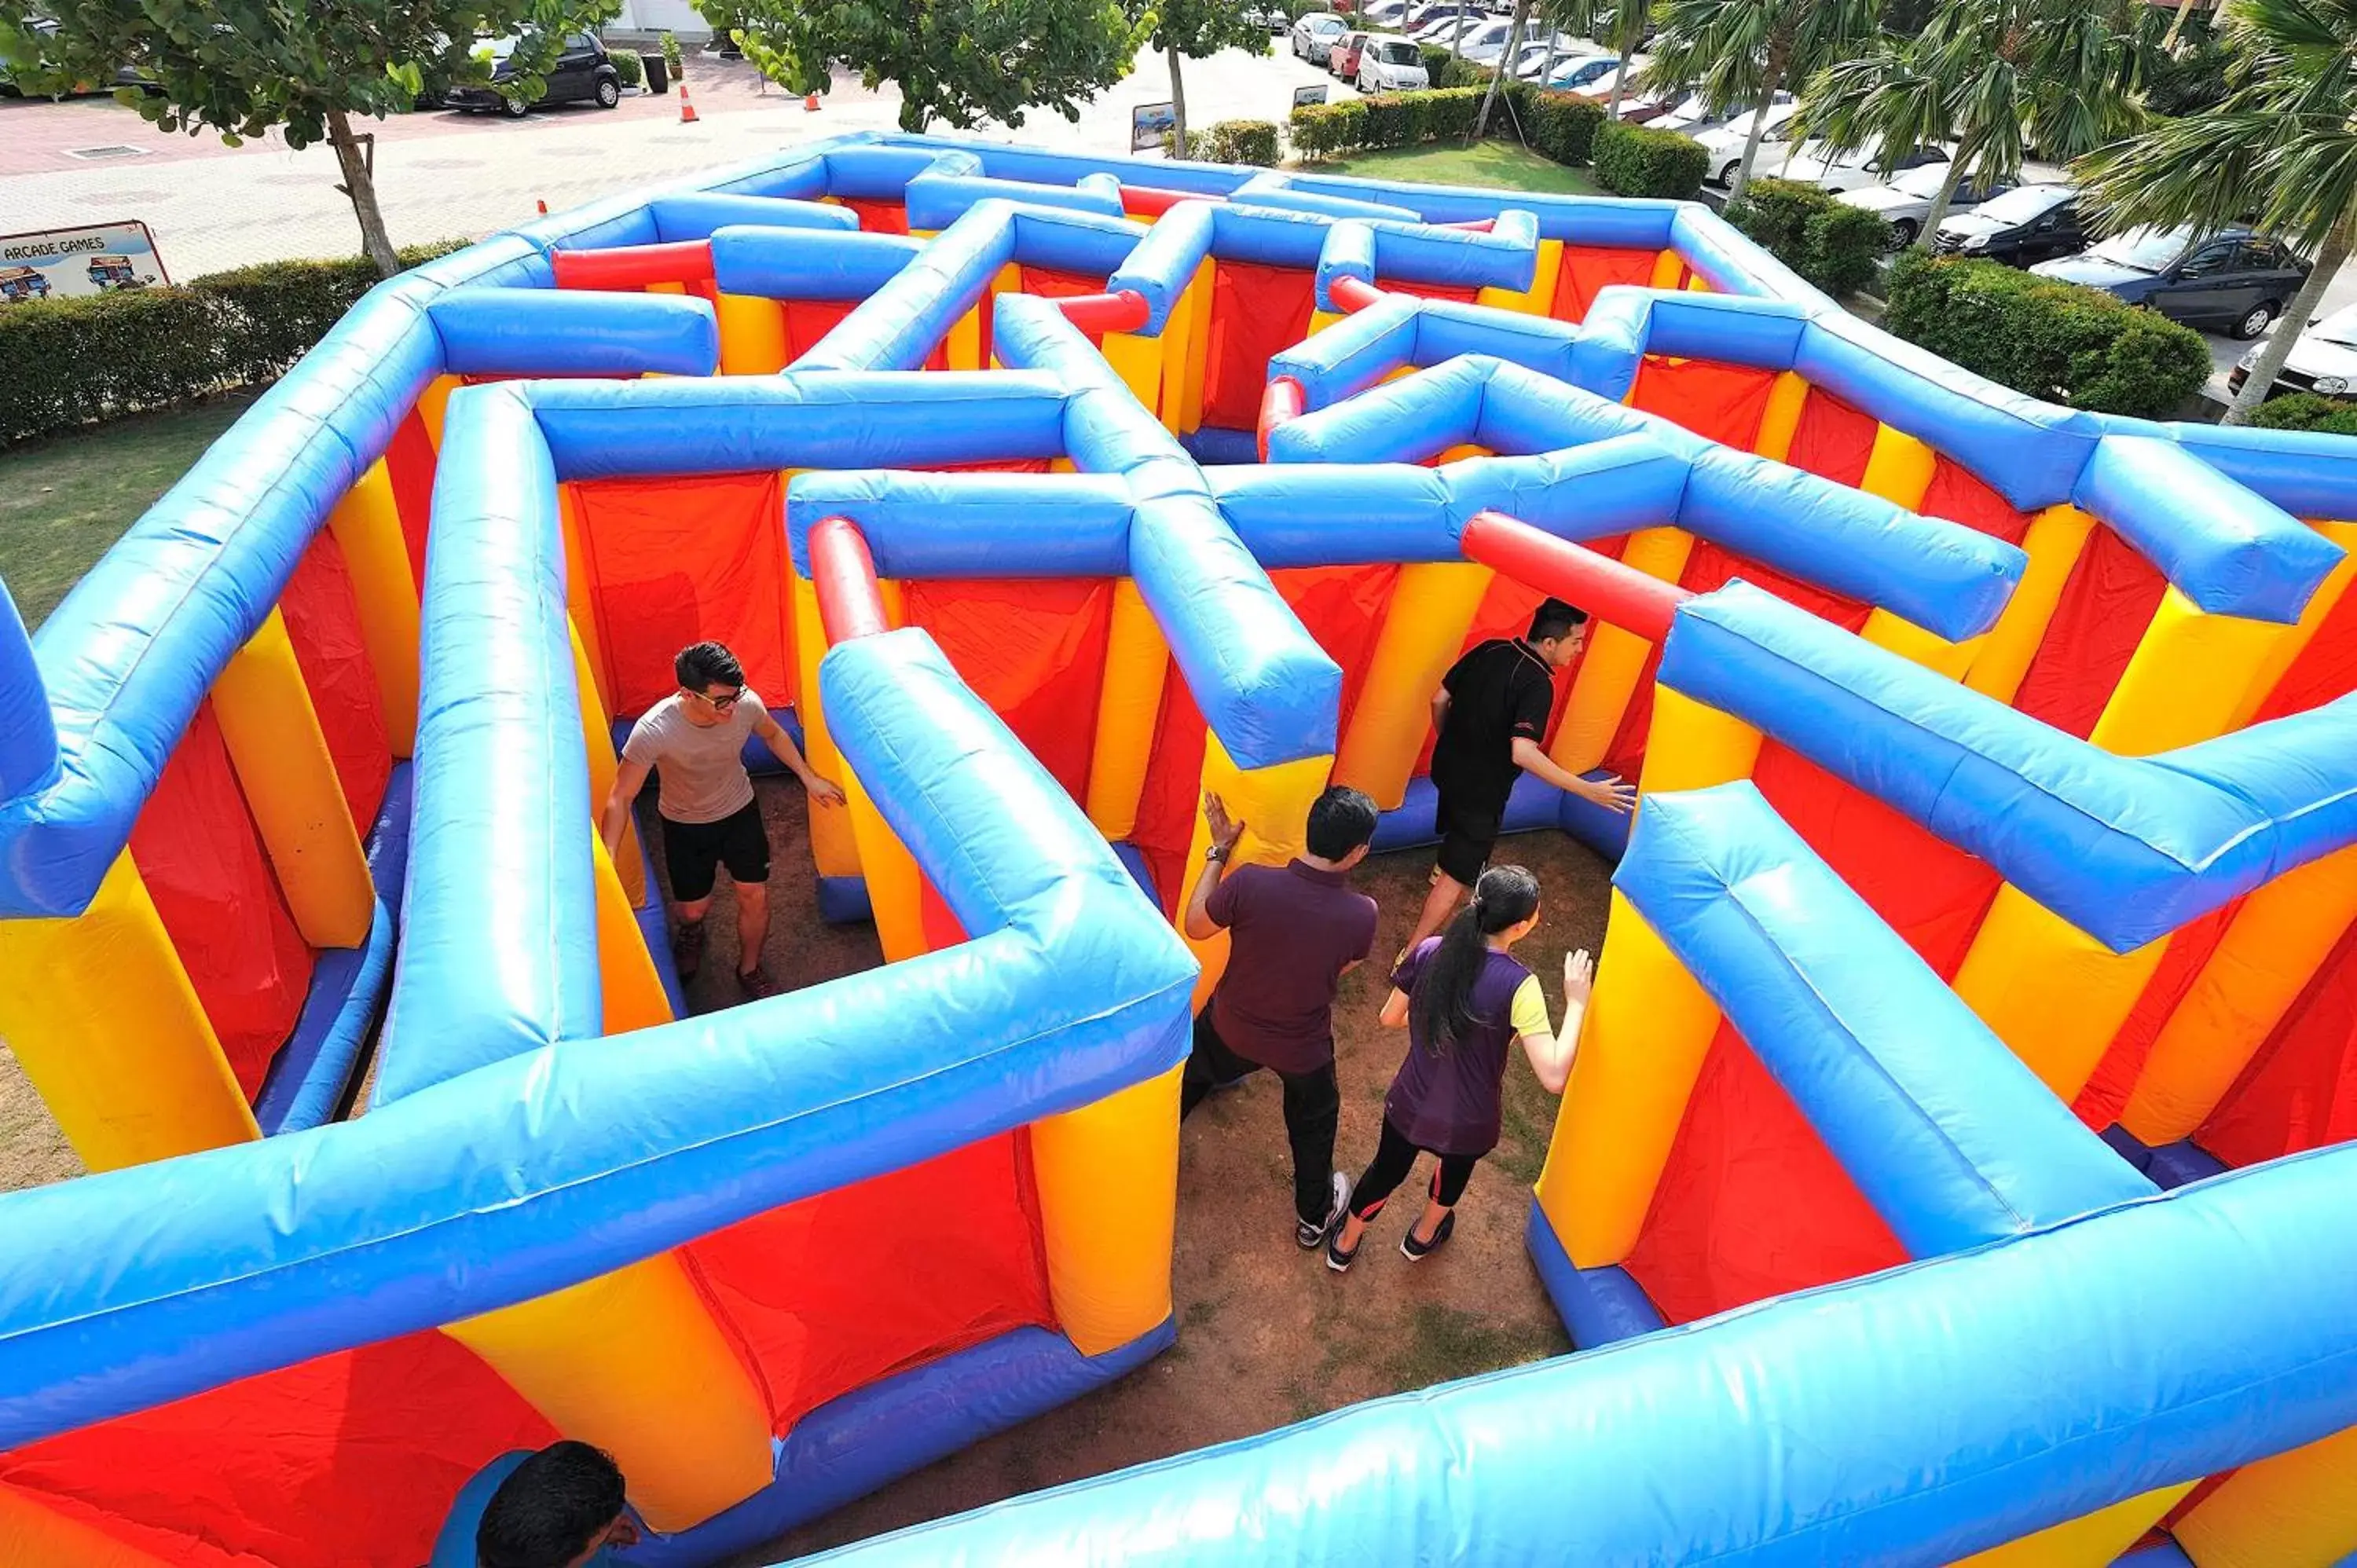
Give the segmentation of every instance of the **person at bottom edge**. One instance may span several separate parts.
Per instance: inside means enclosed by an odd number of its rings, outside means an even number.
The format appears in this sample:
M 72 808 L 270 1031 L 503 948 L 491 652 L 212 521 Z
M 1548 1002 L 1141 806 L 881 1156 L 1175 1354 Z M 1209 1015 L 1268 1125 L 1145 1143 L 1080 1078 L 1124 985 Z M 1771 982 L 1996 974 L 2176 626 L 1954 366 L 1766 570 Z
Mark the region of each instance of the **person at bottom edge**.
M 630 1546 L 640 1539 L 639 1528 L 627 1510 L 624 1477 L 608 1455 L 587 1444 L 564 1440 L 539 1451 L 508 1453 L 483 1468 L 461 1490 L 436 1539 L 428 1568 L 603 1568 L 618 1560 L 608 1549 Z
M 1587 614 L 1559 599 L 1548 598 L 1538 607 L 1523 638 L 1488 639 L 1462 656 L 1448 672 L 1431 704 L 1436 738 L 1429 772 L 1437 795 L 1435 830 L 1439 839 L 1431 891 L 1403 954 L 1442 929 L 1462 895 L 1477 881 L 1494 847 L 1514 784 L 1524 771 L 1609 811 L 1627 813 L 1635 806 L 1636 788 L 1611 775 L 1591 780 L 1576 776 L 1554 762 L 1542 747 L 1554 698 L 1555 673 L 1571 663 L 1585 646 Z
M 1307 1251 L 1321 1245 L 1342 1215 L 1350 1193 L 1346 1180 L 1331 1168 L 1340 1112 L 1331 1020 L 1332 1005 L 1340 977 L 1369 956 L 1376 933 L 1377 906 L 1348 886 L 1349 873 L 1367 855 L 1378 813 L 1372 799 L 1354 789 L 1333 786 L 1321 794 L 1308 811 L 1304 853 L 1285 866 L 1227 866 L 1246 824 L 1231 819 L 1216 794 L 1204 798 L 1211 844 L 1182 922 L 1187 936 L 1205 941 L 1223 929 L 1231 932 L 1230 958 L 1211 998 L 1195 1022 L 1192 1051 L 1182 1073 L 1181 1119 L 1190 1113 L 1212 1090 L 1266 1067 L 1283 1084 L 1283 1111 L 1293 1163 L 1297 1244 Z
M 1401 1242 L 1401 1252 L 1415 1262 L 1444 1245 L 1453 1232 L 1454 1210 L 1478 1163 L 1499 1142 L 1502 1082 L 1513 1043 L 1518 1039 L 1543 1088 L 1560 1094 L 1567 1079 L 1594 972 L 1585 949 L 1567 953 L 1565 961 L 1566 1018 L 1560 1032 L 1551 1027 L 1544 996 L 1536 977 L 1510 952 L 1539 922 L 1539 883 L 1523 866 L 1491 866 L 1479 877 L 1469 902 L 1443 935 L 1414 947 L 1396 969 L 1380 1020 L 1387 1027 L 1407 1026 L 1410 1047 L 1386 1096 L 1378 1150 L 1354 1188 L 1349 1215 L 1328 1245 L 1328 1266 L 1340 1273 L 1353 1264 L 1366 1229 L 1409 1173 L 1420 1152 L 1437 1160 L 1425 1208 Z
M 770 855 L 768 835 L 741 754 L 748 736 L 759 736 L 820 807 L 834 808 L 845 798 L 838 786 L 816 774 L 746 682 L 740 663 L 722 644 L 706 640 L 682 650 L 673 662 L 678 689 L 640 716 L 625 743 L 614 784 L 601 812 L 600 830 L 609 854 L 616 854 L 632 805 L 651 769 L 659 771 L 658 810 L 675 915 L 674 956 L 683 985 L 698 972 L 705 943 L 705 922 L 719 867 L 725 865 L 736 891 L 739 945 L 738 979 L 747 995 L 759 1000 L 779 991 L 760 961 L 769 922 L 767 889 Z

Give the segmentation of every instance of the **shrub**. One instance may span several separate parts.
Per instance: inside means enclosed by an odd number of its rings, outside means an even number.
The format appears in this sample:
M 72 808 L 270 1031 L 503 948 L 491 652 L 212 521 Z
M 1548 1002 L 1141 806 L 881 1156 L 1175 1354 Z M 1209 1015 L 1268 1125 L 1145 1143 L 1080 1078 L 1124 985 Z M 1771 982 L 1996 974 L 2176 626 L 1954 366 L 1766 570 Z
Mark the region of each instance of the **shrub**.
M 1194 155 L 1216 162 L 1274 168 L 1279 158 L 1279 127 L 1272 121 L 1238 119 L 1215 122 L 1206 132 L 1190 137 L 1200 150 Z
M 666 29 L 662 33 L 662 53 L 673 80 L 679 79 L 683 71 L 683 50 L 673 33 Z
M 2357 436 L 2357 402 L 2329 398 L 2311 392 L 2297 392 L 2278 397 L 2263 403 L 2254 413 L 2249 423 L 2255 427 L 2297 431 L 2309 431 Z
M 1707 154 L 1698 142 L 1678 134 L 1616 122 L 1600 125 L 1594 137 L 1594 162 L 1598 179 L 1606 188 L 1622 196 L 1692 199 L 1697 196 L 1706 169 Z
M 2021 273 L 1997 263 L 1907 252 L 1893 265 L 1885 328 L 1970 371 L 2033 396 L 2073 407 L 2147 418 L 2168 418 L 2197 392 L 2212 371 L 2206 343 L 2198 333 L 2093 288 Z
M 1576 94 L 1558 91 L 1533 91 L 1525 90 L 1518 95 L 1515 106 L 1523 117 L 1523 133 L 1533 148 L 1556 163 L 1571 166 L 1585 166 L 1592 161 L 1597 133 L 1606 118 L 1603 107 Z
M 1331 11 L 1334 7 L 1326 0 L 1289 0 L 1288 12 L 1293 20 L 1297 21 L 1303 16 L 1310 14 Z
M 378 279 L 364 259 L 277 263 L 199 277 L 185 285 L 30 302 L 0 309 L 0 446 L 98 420 L 274 379 L 307 352 Z M 403 263 L 411 266 L 459 247 L 461 241 L 402 251 Z
M 1418 47 L 1420 59 L 1426 73 L 1428 88 L 1437 89 L 1450 84 L 1448 80 L 1454 68 L 1454 60 L 1447 48 L 1421 43 Z
M 1364 101 L 1352 99 L 1339 102 L 1295 108 L 1291 113 L 1287 136 L 1296 153 L 1311 160 L 1330 160 L 1366 144 L 1369 108 Z
M 617 70 L 619 81 L 623 87 L 635 88 L 644 86 L 645 71 L 642 59 L 639 51 L 624 48 L 609 48 L 608 55 Z
M 1724 214 L 1728 220 L 1819 289 L 1838 297 L 1856 292 L 1874 278 L 1879 258 L 1892 248 L 1896 239 L 1889 224 L 1875 213 L 1844 202 L 1813 186 L 1780 178 L 1753 181 L 1742 198 L 1728 204 Z

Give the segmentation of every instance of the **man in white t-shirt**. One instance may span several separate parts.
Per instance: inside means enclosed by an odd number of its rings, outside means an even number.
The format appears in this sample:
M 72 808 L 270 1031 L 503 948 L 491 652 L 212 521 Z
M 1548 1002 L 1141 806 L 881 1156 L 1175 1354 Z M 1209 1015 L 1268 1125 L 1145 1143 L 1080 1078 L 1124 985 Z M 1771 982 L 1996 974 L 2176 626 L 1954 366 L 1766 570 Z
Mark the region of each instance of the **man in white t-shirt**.
M 676 921 L 674 953 L 683 983 L 698 972 L 705 942 L 705 923 L 719 865 L 726 865 L 736 892 L 739 941 L 738 979 L 748 997 L 762 998 L 779 991 L 760 961 L 769 918 L 766 891 L 770 846 L 741 753 L 748 736 L 758 734 L 821 807 L 837 807 L 845 798 L 837 785 L 818 776 L 745 682 L 741 664 L 722 644 L 705 640 L 681 650 L 673 664 L 679 689 L 640 715 L 625 744 L 615 782 L 601 814 L 600 828 L 609 854 L 617 849 L 632 804 L 651 769 L 660 768 L 658 807 Z

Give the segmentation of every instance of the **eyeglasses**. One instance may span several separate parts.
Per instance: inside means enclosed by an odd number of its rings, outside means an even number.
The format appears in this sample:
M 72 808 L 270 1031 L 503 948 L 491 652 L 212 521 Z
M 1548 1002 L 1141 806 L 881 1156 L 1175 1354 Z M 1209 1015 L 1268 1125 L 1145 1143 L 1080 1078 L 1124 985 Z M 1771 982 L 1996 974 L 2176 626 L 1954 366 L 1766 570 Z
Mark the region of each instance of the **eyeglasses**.
M 720 697 L 714 697 L 705 693 L 692 691 L 688 693 L 716 712 L 726 713 L 729 711 L 742 700 L 743 693 L 739 692 Z

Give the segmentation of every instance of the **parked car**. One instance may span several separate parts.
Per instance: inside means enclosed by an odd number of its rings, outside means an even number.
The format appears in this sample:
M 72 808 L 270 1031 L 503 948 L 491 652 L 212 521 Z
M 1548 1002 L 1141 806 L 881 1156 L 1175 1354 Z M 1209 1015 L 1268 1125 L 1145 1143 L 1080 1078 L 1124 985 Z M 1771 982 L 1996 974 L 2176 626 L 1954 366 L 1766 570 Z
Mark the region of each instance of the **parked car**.
M 1545 80 L 1545 87 L 1557 91 L 1584 91 L 1591 84 L 1606 78 L 1619 67 L 1619 59 L 1611 55 L 1582 51 L 1558 57 L 1554 71 Z M 1534 64 L 1530 80 L 1537 81 L 1537 71 L 1544 68 L 1544 59 Z
M 1247 7 L 1244 12 L 1245 21 L 1263 27 L 1273 36 L 1281 36 L 1290 32 L 1291 17 L 1288 9 L 1280 4 Z
M 1550 63 L 1559 66 L 1576 58 L 1585 58 L 1605 52 L 1589 44 L 1557 35 L 1551 46 L 1547 38 L 1526 37 L 1513 65 L 1512 73 L 1518 79 L 1534 81 Z
M 1397 36 L 1373 35 L 1367 41 L 1360 56 L 1356 84 L 1362 93 L 1422 90 L 1430 84 L 1419 48 L 1413 41 Z
M 1340 36 L 1329 46 L 1327 65 L 1329 74 L 1350 81 L 1355 81 L 1359 52 L 1371 34 L 1364 31 L 1351 31 Z
M 2304 391 L 2326 396 L 2343 396 L 2357 389 L 2357 305 L 2313 319 L 2292 348 L 2267 395 L 2271 398 Z M 2255 342 L 2228 374 L 2231 392 L 2239 393 L 2266 345 Z
M 1474 16 L 1485 15 L 1469 0 L 1423 0 L 1409 5 L 1398 27 L 1402 34 L 1411 37 L 1450 16 Z
M 1551 89 L 1570 91 L 1600 104 L 1608 102 L 1615 82 L 1625 71 L 1632 73 L 1641 67 L 1626 66 L 1617 61 L 1607 61 L 1600 70 L 1596 61 L 1583 61 L 1577 73 L 1568 73 L 1560 70 L 1547 83 Z
M 1844 192 L 1840 199 L 1846 203 L 1877 213 L 1891 224 L 1898 248 L 1903 249 L 1914 242 L 1949 171 L 1948 164 L 1927 164 L 1895 175 L 1887 181 L 1860 187 Z M 1960 181 L 1951 198 L 1947 215 L 1961 215 L 2017 187 L 2010 180 L 1987 186 L 1969 178 Z
M 2309 268 L 2279 241 L 2241 228 L 2204 236 L 2190 229 L 2148 229 L 2131 230 L 2103 241 L 2088 252 L 2032 267 L 2033 273 L 2092 286 L 2187 325 L 2216 328 L 2244 340 L 2259 338 L 2275 321 L 2306 279 Z
M 1800 145 L 1786 160 L 1777 177 L 1811 185 L 1829 193 L 1838 194 L 1881 183 L 1885 173 L 1878 156 L 1862 148 L 1836 154 L 1824 141 L 1813 140 Z M 1926 168 L 1945 168 L 1953 154 L 1943 147 L 1921 147 L 1900 157 L 1892 173 Z
M 1323 64 L 1330 52 L 1332 43 L 1350 29 L 1345 20 L 1329 13 L 1310 13 L 1298 19 L 1291 29 L 1291 48 L 1295 56 L 1316 64 Z
M 479 45 L 477 52 L 493 61 L 490 84 L 453 86 L 444 96 L 444 106 L 467 112 L 497 111 L 519 119 L 534 109 L 583 101 L 594 102 L 600 109 L 615 109 L 620 98 L 619 74 L 600 40 L 588 33 L 565 34 L 558 57 L 544 72 L 543 95 L 530 101 L 511 86 L 502 86 L 513 80 L 512 54 L 521 40 L 512 35 Z
M 1751 112 L 1749 108 L 1724 113 L 1712 113 L 1706 99 L 1701 94 L 1688 94 L 1677 100 L 1654 122 L 1657 128 L 1672 130 L 1696 139 L 1704 133 L 1738 123 L 1748 131 Z M 1781 108 L 1795 102 L 1795 95 L 1788 91 L 1780 91 L 1771 96 L 1771 106 Z
M 1970 212 L 1945 217 L 1935 234 L 1934 250 L 1941 254 L 1963 254 L 2023 267 L 2080 251 L 2085 242 L 2076 206 L 2077 189 L 2063 184 L 2025 185 L 1980 205 Z
M 1404 20 L 1410 7 L 1407 0 L 1372 0 L 1357 13 L 1360 19 L 1371 28 L 1389 30 L 1395 29 L 1400 22 Z
M 1743 113 L 1730 117 L 1714 129 L 1683 131 L 1704 146 L 1709 157 L 1706 178 L 1712 183 L 1729 186 L 1742 161 L 1751 128 L 1752 115 Z M 1781 172 L 1793 147 L 1786 132 L 1799 107 L 1795 102 L 1770 105 L 1765 130 L 1751 169 L 1753 177 L 1771 177 Z
M 1502 56 L 1512 33 L 1512 19 L 1484 19 L 1465 33 L 1458 51 L 1469 63 L 1493 67 Z

